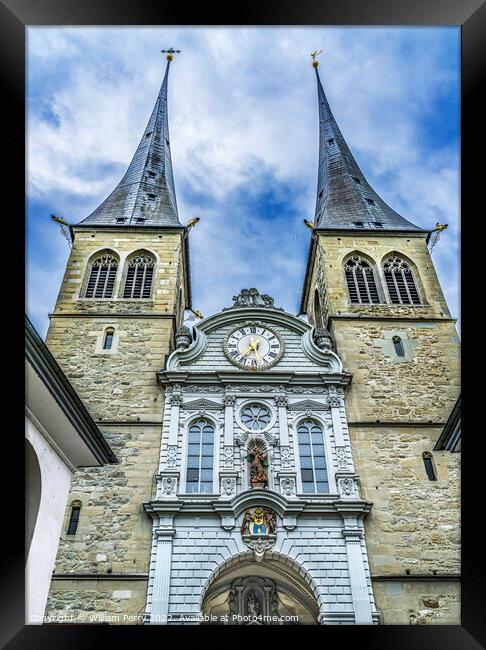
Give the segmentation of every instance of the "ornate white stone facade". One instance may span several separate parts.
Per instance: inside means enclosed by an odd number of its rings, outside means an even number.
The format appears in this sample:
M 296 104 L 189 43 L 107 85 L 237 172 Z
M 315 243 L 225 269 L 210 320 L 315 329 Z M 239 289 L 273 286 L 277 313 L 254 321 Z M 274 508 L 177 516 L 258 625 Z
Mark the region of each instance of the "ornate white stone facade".
M 284 613 L 301 612 L 305 622 L 344 624 L 372 624 L 376 619 L 362 521 L 372 506 L 360 498 L 358 480 L 353 465 L 343 400 L 349 377 L 335 353 L 317 348 L 313 340 L 311 325 L 280 310 L 267 306 L 230 308 L 197 324 L 193 342 L 170 355 L 165 370 L 159 373 L 159 381 L 166 393 L 156 497 L 144 507 L 153 520 L 153 541 L 145 617 L 148 623 L 179 623 L 208 612 L 231 615 L 238 611 Z M 286 349 L 280 361 L 266 371 L 246 371 L 232 365 L 222 344 L 230 331 L 245 322 L 259 323 L 278 333 Z M 323 432 L 327 477 L 326 490 L 304 493 L 297 429 L 302 421 L 313 421 Z M 212 472 L 212 491 L 188 492 L 188 431 L 194 421 L 206 421 L 214 432 Z M 249 461 L 255 440 L 265 459 L 266 484 L 257 482 Z M 265 534 L 242 534 L 241 526 L 255 509 L 261 508 L 261 529 Z M 248 425 L 247 407 L 260 408 L 253 425 Z M 276 530 L 270 534 L 265 522 L 271 512 Z M 254 586 L 250 588 L 241 578 L 245 576 Z

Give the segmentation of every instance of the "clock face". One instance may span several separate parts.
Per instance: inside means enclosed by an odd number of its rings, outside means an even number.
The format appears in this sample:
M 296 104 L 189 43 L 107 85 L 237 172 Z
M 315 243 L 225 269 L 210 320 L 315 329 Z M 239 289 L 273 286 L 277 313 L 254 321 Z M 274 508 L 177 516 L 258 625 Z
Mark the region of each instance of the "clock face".
M 274 365 L 279 361 L 283 354 L 283 344 L 277 333 L 265 326 L 255 323 L 250 323 L 239 327 L 230 332 L 226 339 L 224 346 L 225 354 L 232 363 L 245 370 L 264 370 Z

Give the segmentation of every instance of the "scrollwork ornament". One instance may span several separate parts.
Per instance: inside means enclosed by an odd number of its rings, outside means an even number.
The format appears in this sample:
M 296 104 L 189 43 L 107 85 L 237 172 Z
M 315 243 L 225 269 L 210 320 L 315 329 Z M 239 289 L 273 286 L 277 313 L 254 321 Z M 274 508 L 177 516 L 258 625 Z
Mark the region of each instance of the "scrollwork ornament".
M 167 447 L 167 459 L 166 464 L 167 468 L 171 468 L 171 469 L 176 467 L 177 457 L 177 446 L 172 446 L 172 445 Z
M 221 493 L 227 496 L 233 496 L 236 492 L 236 477 L 223 477 L 221 480 Z
M 283 496 L 288 497 L 295 495 L 296 491 L 295 483 L 295 479 L 287 477 L 288 478 L 282 478 L 280 481 L 281 492 Z

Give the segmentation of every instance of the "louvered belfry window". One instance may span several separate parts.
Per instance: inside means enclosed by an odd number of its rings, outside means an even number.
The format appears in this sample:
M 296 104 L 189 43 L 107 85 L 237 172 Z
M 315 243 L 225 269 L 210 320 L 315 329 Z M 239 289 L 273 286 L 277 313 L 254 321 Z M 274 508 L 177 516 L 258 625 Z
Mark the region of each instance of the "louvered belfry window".
M 390 299 L 393 304 L 421 304 L 420 298 L 411 268 L 404 260 L 397 256 L 389 256 L 384 263 L 384 272 Z
M 150 255 L 137 255 L 131 259 L 128 265 L 123 298 L 145 298 L 147 299 L 151 297 L 155 261 Z
M 345 274 L 349 292 L 350 299 L 352 303 L 360 303 L 364 304 L 375 303 L 380 303 L 374 272 L 369 263 L 359 256 L 353 256 L 346 261 L 345 268 Z
M 85 294 L 85 298 L 110 298 L 112 297 L 115 280 L 118 266 L 118 262 L 116 258 L 110 254 L 104 254 L 93 262 Z

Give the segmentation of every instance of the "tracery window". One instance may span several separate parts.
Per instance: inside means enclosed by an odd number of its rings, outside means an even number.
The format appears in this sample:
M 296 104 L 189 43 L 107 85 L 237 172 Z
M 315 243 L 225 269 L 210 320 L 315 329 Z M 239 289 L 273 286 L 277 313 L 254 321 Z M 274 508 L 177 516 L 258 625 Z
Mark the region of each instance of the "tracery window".
M 214 426 L 207 419 L 199 419 L 191 424 L 188 433 L 187 467 L 186 474 L 186 492 L 191 493 L 211 493 L 213 489 Z
M 401 258 L 397 256 L 389 256 L 384 263 L 384 273 L 391 302 L 394 304 L 421 304 L 420 298 L 410 266 Z
M 149 254 L 142 254 L 132 257 L 128 264 L 123 296 L 125 298 L 139 298 L 146 299 L 151 297 L 155 263 L 155 261 Z
M 324 444 L 323 430 L 321 425 L 315 421 L 310 419 L 306 419 L 300 423 L 297 430 L 298 438 L 300 462 L 302 488 L 304 493 L 323 493 L 329 491 Z
M 354 255 L 347 260 L 344 267 L 351 302 L 365 304 L 380 302 L 375 276 L 373 270 L 368 262 L 358 255 Z
M 108 253 L 107 252 L 95 259 L 91 267 L 90 274 L 85 293 L 85 298 L 111 298 L 112 296 L 118 265 L 118 260 L 112 255 Z
M 270 422 L 271 418 L 270 410 L 265 405 L 255 403 L 245 406 L 242 410 L 240 416 L 241 420 L 245 427 L 252 431 L 259 431 L 265 429 Z

